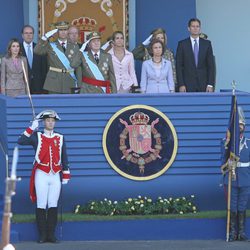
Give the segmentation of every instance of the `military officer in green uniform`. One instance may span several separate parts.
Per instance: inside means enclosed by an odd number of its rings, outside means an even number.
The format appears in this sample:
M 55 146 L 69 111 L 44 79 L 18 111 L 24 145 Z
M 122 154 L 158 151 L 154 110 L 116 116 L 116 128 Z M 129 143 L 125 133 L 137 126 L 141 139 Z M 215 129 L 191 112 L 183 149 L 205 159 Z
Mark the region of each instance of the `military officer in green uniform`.
M 44 86 L 44 89 L 49 91 L 50 94 L 67 94 L 71 93 L 71 89 L 78 86 L 77 79 L 75 75 L 74 69 L 70 67 L 70 62 L 74 56 L 75 51 L 79 49 L 78 45 L 72 43 L 67 39 L 68 35 L 69 23 L 64 21 L 53 24 L 54 29 L 46 33 L 39 41 L 34 49 L 34 53 L 41 55 L 47 55 L 48 57 L 49 70 L 47 74 Z M 59 38 L 54 42 L 50 42 L 48 39 L 57 33 Z
M 82 83 L 81 93 L 117 93 L 116 82 L 115 77 L 111 55 L 107 53 L 101 49 L 101 34 L 98 32 L 93 32 L 88 35 L 87 40 L 82 46 L 81 49 L 74 53 L 77 54 L 73 58 L 71 64 L 72 68 L 80 68 L 82 72 L 81 77 L 78 73 L 78 81 Z

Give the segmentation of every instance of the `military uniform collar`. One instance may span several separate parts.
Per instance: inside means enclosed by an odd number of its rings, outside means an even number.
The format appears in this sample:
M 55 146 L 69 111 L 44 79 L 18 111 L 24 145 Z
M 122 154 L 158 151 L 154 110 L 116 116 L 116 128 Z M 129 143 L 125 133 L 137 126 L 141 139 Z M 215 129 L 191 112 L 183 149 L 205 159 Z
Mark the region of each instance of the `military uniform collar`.
M 95 51 L 91 50 L 92 55 L 94 56 L 96 53 L 98 56 L 99 59 L 100 57 L 100 50 L 97 52 L 93 52 Z
M 68 41 L 67 40 L 63 41 L 59 39 L 58 40 L 58 41 L 61 46 L 63 42 L 64 44 L 64 46 L 67 47 Z
M 44 135 L 49 138 L 52 138 L 54 135 L 54 131 L 52 131 L 54 130 L 50 131 L 46 129 L 44 129 Z

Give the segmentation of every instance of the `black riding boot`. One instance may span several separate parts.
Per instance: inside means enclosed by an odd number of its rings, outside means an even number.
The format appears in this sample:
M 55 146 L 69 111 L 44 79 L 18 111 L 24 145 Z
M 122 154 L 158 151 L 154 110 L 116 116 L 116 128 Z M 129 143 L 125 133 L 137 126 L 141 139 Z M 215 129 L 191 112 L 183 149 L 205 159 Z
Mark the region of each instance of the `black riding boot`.
M 233 241 L 237 240 L 237 233 L 236 229 L 237 221 L 237 212 L 231 212 L 230 215 L 230 231 L 229 240 L 230 242 Z
M 38 229 L 39 234 L 39 238 L 37 242 L 40 243 L 45 243 L 47 238 L 46 231 L 46 210 L 44 209 L 36 208 L 36 221 Z
M 58 241 L 55 236 L 55 231 L 57 223 L 57 207 L 52 207 L 48 209 L 47 220 L 47 229 L 48 229 L 47 233 L 47 238 L 48 242 L 57 243 Z
M 245 227 L 246 215 L 246 211 L 242 211 L 244 212 L 238 212 L 238 230 L 239 228 L 238 236 L 238 240 L 243 241 L 248 241 L 248 238 L 245 233 Z

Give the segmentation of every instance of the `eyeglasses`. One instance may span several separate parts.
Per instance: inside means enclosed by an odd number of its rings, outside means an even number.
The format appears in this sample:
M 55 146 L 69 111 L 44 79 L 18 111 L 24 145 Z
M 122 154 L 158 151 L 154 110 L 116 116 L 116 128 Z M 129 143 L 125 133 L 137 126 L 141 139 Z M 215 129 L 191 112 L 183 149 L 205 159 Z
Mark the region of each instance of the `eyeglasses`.
M 33 32 L 25 32 L 22 34 L 33 34 Z

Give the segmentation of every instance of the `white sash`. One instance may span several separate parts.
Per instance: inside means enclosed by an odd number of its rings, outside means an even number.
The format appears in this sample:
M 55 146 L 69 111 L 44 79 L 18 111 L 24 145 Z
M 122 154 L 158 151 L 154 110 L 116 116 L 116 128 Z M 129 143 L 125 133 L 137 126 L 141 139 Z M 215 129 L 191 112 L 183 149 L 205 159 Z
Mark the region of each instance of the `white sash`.
M 67 70 L 69 71 L 69 73 L 76 83 L 77 83 L 77 79 L 74 73 L 74 70 L 70 65 L 69 59 L 67 57 L 62 51 L 60 51 L 56 44 L 57 43 L 51 42 L 50 44 L 52 48 L 58 57 L 59 59 Z
M 89 67 L 95 78 L 95 79 L 105 81 L 105 80 L 100 70 L 96 64 L 90 60 L 87 52 L 82 52 L 85 59 Z M 104 92 L 106 92 L 106 88 L 104 87 L 100 87 L 102 88 Z

